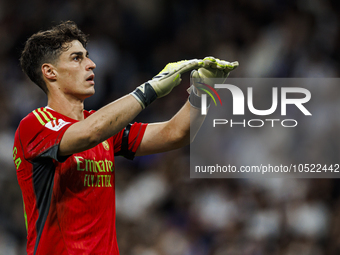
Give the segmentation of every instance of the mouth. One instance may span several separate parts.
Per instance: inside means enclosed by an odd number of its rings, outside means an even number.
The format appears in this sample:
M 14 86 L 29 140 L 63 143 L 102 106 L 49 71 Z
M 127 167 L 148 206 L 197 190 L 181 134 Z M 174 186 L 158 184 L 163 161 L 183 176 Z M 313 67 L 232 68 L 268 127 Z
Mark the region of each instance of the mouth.
M 91 74 L 91 75 L 87 77 L 86 81 L 87 81 L 94 85 L 94 79 L 95 75 L 93 74 Z

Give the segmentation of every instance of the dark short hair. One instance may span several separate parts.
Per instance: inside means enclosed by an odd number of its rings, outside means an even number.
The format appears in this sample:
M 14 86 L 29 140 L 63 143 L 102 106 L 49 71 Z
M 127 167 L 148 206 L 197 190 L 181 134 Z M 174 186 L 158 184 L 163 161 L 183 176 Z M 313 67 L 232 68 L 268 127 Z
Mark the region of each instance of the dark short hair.
M 26 42 L 20 58 L 21 69 L 27 74 L 30 79 L 47 93 L 47 87 L 44 81 L 41 69 L 42 64 L 47 63 L 55 63 L 58 59 L 63 51 L 65 51 L 71 46 L 67 45 L 74 40 L 78 40 L 85 48 L 89 37 L 81 31 L 73 21 L 64 21 L 48 30 L 44 31 L 40 31 L 37 33 L 32 35 Z

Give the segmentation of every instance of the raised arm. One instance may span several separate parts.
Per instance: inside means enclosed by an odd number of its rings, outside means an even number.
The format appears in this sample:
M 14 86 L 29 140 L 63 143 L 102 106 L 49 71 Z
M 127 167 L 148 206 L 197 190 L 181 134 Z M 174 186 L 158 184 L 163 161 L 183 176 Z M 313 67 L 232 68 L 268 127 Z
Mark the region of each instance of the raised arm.
M 151 80 L 137 87 L 135 91 L 105 106 L 84 120 L 78 122 L 69 127 L 62 137 L 59 148 L 58 155 L 64 156 L 90 149 L 103 141 L 116 134 L 134 119 L 140 112 L 143 109 L 156 99 L 167 95 L 176 86 L 181 82 L 181 74 L 204 65 L 211 61 L 194 60 L 182 61 L 168 64 L 160 73 Z
M 87 118 L 72 125 L 66 130 L 61 140 L 58 153 L 59 156 L 64 156 L 79 152 L 84 151 L 93 147 L 107 139 L 120 131 L 140 113 L 142 109 L 140 105 L 133 96 L 127 95 L 105 106 Z

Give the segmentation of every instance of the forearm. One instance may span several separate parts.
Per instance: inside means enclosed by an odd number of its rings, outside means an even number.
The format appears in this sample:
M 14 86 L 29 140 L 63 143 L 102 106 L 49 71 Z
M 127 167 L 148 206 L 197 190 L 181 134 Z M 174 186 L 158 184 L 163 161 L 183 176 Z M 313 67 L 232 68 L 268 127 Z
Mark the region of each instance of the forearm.
M 205 115 L 201 115 L 201 111 L 193 106 L 187 101 L 180 111 L 169 121 L 169 127 L 173 132 L 173 140 L 178 141 L 180 147 L 188 144 L 193 141 L 205 119 Z
M 76 123 L 69 127 L 65 133 L 61 141 L 58 154 L 61 156 L 68 155 L 86 150 L 91 148 L 103 141 L 116 134 L 120 131 L 140 113 L 142 109 L 141 106 L 133 96 L 127 95 L 105 106 L 84 120 Z
M 173 118 L 166 122 L 149 124 L 146 130 L 141 144 L 136 152 L 136 156 L 148 155 L 151 154 L 164 152 L 180 148 L 184 146 L 189 144 L 193 139 L 197 133 L 205 118 L 205 116 L 201 116 L 200 110 L 192 107 L 188 101 L 187 101 L 181 109 L 177 113 Z

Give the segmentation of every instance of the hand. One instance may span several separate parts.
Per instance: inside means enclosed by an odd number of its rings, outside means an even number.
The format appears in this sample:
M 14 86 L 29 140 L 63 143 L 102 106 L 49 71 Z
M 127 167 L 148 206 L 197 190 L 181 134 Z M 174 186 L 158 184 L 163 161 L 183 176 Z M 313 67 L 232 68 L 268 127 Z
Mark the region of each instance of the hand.
M 205 62 L 204 66 L 199 68 L 198 70 L 193 70 L 191 74 L 192 81 L 192 85 L 196 88 L 195 93 L 200 96 L 202 92 L 205 93 L 199 88 L 201 88 L 205 87 L 201 83 L 207 84 L 211 86 L 213 86 L 214 81 L 210 79 L 215 78 L 222 78 L 225 80 L 221 83 L 224 83 L 230 72 L 236 68 L 240 64 L 236 61 L 234 62 L 230 62 L 214 58 L 215 57 L 207 57 L 203 59 L 203 62 Z
M 238 61 L 230 62 L 223 60 L 218 59 L 213 57 L 207 57 L 203 59 L 204 64 L 203 68 L 208 69 L 212 71 L 216 71 L 218 70 L 225 73 L 224 75 L 228 75 L 230 71 L 234 70 L 239 64 Z M 224 78 L 222 77 L 208 77 L 211 78 Z M 222 75 L 222 73 L 218 74 L 217 72 L 216 75 Z
M 203 64 L 202 60 L 194 59 L 192 60 L 186 60 L 167 64 L 163 70 L 151 80 L 148 82 L 156 92 L 158 98 L 162 97 L 170 93 L 173 88 L 178 85 L 181 81 L 181 74 L 204 65 Z
M 193 70 L 191 73 L 191 87 L 187 90 L 190 95 L 189 97 L 189 101 L 192 106 L 196 108 L 201 108 L 201 95 L 204 93 L 210 94 L 213 90 L 216 94 L 216 89 L 214 89 L 214 78 L 220 78 L 224 79 L 222 83 L 224 83 L 230 72 L 236 68 L 240 64 L 236 61 L 231 63 L 226 61 L 217 59 L 213 57 L 207 57 L 203 59 L 204 65 L 197 70 Z M 211 97 L 207 97 L 207 102 L 210 106 Z
M 170 93 L 173 88 L 178 85 L 181 81 L 181 74 L 199 67 L 208 67 L 217 61 L 210 59 L 200 60 L 196 59 L 186 60 L 173 63 L 169 63 L 161 72 L 152 79 L 136 88 L 136 90 L 131 93 L 137 100 L 141 105 L 143 109 L 156 99 L 164 96 Z

